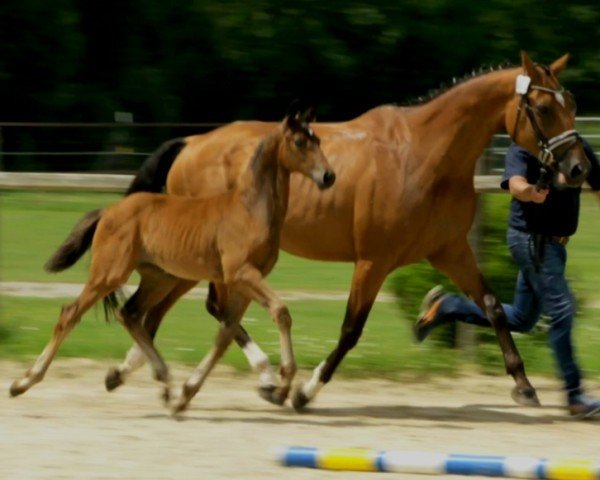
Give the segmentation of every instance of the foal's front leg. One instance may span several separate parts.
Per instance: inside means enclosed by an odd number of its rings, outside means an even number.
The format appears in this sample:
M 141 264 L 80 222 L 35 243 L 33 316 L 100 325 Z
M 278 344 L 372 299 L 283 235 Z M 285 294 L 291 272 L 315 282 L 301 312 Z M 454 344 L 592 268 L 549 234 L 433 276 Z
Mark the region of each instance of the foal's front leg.
M 250 299 L 245 295 L 238 291 L 229 291 L 228 296 L 227 303 L 223 304 L 222 319 L 213 347 L 196 368 L 193 374 L 184 384 L 181 396 L 178 400 L 173 410 L 174 415 L 186 409 L 191 400 L 199 390 L 212 369 L 231 343 L 238 329 L 240 320 L 249 303 Z
M 288 396 L 291 388 L 292 381 L 297 371 L 297 367 L 293 351 L 291 336 L 291 329 L 292 319 L 288 309 L 281 299 L 266 282 L 261 272 L 251 265 L 247 264 L 235 274 L 235 285 L 242 289 L 251 298 L 259 303 L 269 311 L 280 332 L 280 340 L 281 358 L 280 371 L 281 381 L 280 386 L 269 392 L 270 396 L 268 400 L 275 404 L 282 405 Z
M 272 368 L 268 357 L 242 326 L 239 322 L 234 338 L 235 342 L 240 346 L 250 365 L 253 371 L 259 373 L 259 384 L 258 391 L 260 396 L 264 399 L 270 402 L 274 402 L 273 393 L 277 388 L 277 380 Z M 206 304 L 207 311 L 218 320 L 222 322 L 226 304 L 228 301 L 228 290 L 226 284 L 210 282 Z M 281 404 L 277 400 L 276 404 Z

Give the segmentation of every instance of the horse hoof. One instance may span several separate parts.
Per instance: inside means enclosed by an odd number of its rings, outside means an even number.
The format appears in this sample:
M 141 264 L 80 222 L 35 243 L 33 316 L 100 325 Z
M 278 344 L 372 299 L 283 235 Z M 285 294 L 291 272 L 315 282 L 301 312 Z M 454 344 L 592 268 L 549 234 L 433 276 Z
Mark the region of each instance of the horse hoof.
M 165 407 L 168 407 L 170 403 L 171 398 L 170 389 L 167 387 L 165 387 L 161 395 L 161 398 Z
M 176 419 L 180 418 L 179 417 L 179 414 L 186 410 L 188 405 L 188 403 L 181 400 L 171 409 L 171 416 Z
M 116 368 L 111 368 L 107 374 L 105 378 L 105 386 L 107 391 L 112 391 L 124 383 L 120 371 Z
M 281 389 L 273 385 L 263 386 L 258 388 L 259 396 L 270 403 L 280 406 L 284 404 L 286 397 L 282 394 Z
M 302 411 L 306 405 L 310 402 L 310 398 L 302 392 L 301 388 L 296 388 L 292 396 L 292 405 L 295 411 Z
M 15 380 L 11 385 L 11 386 L 9 390 L 10 397 L 14 397 L 13 398 L 22 394 L 27 390 L 27 387 L 20 385 L 21 384 L 21 380 Z
M 536 393 L 535 389 L 531 388 L 523 389 L 522 390 L 517 387 L 514 387 L 511 393 L 512 399 L 518 404 L 524 406 L 540 407 L 541 405 Z

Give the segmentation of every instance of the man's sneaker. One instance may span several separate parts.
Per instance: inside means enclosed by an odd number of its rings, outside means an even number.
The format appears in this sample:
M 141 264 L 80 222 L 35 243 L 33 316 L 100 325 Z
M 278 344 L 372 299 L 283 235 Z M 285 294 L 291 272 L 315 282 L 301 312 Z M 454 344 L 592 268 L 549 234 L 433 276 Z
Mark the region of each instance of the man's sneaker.
M 413 328 L 415 336 L 418 342 L 422 342 L 434 328 L 443 323 L 444 322 L 436 318 L 441 301 L 448 295 L 440 284 L 439 285 L 432 288 L 424 297 L 418 319 Z
M 585 395 L 579 394 L 569 400 L 569 406 L 568 406 L 570 414 L 575 418 L 582 419 L 588 419 L 595 415 L 600 414 L 600 401 Z

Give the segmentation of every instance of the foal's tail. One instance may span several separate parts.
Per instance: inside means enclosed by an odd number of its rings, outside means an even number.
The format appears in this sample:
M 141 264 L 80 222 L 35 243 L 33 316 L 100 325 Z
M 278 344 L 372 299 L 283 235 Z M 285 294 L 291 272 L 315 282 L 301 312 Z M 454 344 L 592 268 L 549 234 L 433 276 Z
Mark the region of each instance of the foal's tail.
M 177 138 L 163 143 L 142 165 L 126 192 L 125 196 L 138 192 L 161 192 L 166 183 L 166 179 L 169 171 L 178 154 L 186 144 L 185 138 Z M 44 269 L 49 272 L 60 272 L 74 265 L 90 247 L 97 226 L 103 211 L 99 209 L 87 213 L 78 222 L 69 236 L 45 264 Z
M 70 234 L 67 238 L 44 265 L 45 270 L 49 272 L 60 272 L 70 267 L 76 263 L 90 247 L 99 221 L 103 211 L 99 209 L 87 213 L 76 225 Z
M 165 185 L 168 173 L 173 163 L 180 152 L 186 144 L 185 138 L 176 138 L 163 143 L 160 147 L 145 160 L 126 192 L 126 196 L 136 192 L 153 192 L 160 193 Z

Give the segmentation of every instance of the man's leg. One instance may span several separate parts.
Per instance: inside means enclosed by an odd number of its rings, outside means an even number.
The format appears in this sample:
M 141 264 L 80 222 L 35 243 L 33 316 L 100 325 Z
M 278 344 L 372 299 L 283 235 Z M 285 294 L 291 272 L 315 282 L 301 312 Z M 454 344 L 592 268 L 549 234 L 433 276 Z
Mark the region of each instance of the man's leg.
M 539 277 L 535 270 L 531 259 L 529 235 L 509 228 L 507 235 L 507 242 L 513 258 L 520 269 L 516 284 L 513 304 L 503 304 L 509 327 L 511 331 L 520 332 L 530 331 L 537 322 L 539 318 L 541 306 L 536 293 Z M 463 296 L 450 294 L 444 294 L 439 290 L 433 289 L 425 298 L 422 310 L 415 327 L 415 335 L 419 341 L 423 341 L 432 329 L 441 324 L 456 320 L 482 326 L 491 326 L 483 311 L 473 302 Z

